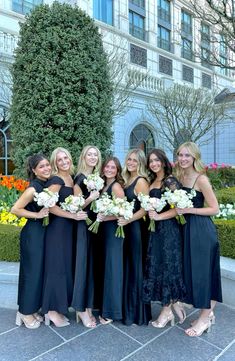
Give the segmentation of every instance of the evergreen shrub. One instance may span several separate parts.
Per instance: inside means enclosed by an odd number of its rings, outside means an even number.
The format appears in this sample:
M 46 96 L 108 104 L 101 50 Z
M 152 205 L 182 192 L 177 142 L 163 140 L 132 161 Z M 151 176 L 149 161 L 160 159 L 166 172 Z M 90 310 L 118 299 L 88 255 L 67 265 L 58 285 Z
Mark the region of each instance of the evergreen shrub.
M 46 4 L 37 6 L 20 25 L 20 39 L 17 47 L 12 71 L 13 81 L 13 88 L 12 105 L 10 111 L 11 133 L 13 141 L 12 150 L 12 158 L 16 167 L 15 174 L 23 176 L 25 159 L 31 154 L 41 151 L 47 155 L 58 146 L 66 147 L 71 153 L 73 158 L 77 160 L 81 149 L 88 144 L 93 144 L 100 148 L 103 155 L 110 149 L 112 142 L 112 116 L 113 87 L 110 78 L 107 57 L 104 50 L 101 35 L 93 20 L 84 12 L 76 6 L 54 2 L 50 6 Z

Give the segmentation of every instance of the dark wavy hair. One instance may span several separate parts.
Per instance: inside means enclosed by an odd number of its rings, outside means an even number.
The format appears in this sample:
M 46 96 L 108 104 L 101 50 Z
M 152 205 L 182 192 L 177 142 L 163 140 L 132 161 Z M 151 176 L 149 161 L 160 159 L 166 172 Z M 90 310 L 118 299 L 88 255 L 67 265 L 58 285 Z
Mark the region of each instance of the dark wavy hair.
M 104 175 L 104 169 L 109 162 L 112 161 L 114 162 L 117 168 L 117 173 L 116 178 L 115 176 L 117 182 L 118 182 L 123 188 L 124 182 L 122 175 L 121 176 L 122 168 L 120 162 L 118 158 L 114 156 L 110 156 L 112 157 L 109 157 L 103 162 L 101 170 L 101 176 L 106 182 L 106 177 Z
M 40 162 L 41 161 L 45 159 L 48 160 L 48 158 L 44 155 L 42 153 L 38 153 L 28 157 L 27 162 L 27 164 L 26 169 L 29 180 L 32 180 L 36 178 L 36 176 L 34 172 L 33 171 L 37 166 Z
M 163 164 L 164 172 L 164 178 L 163 180 L 167 178 L 168 176 L 172 174 L 172 168 L 171 164 L 164 151 L 160 149 L 154 149 L 150 151 L 147 157 L 147 167 L 149 171 L 151 182 L 156 178 L 156 174 L 153 172 L 151 170 L 149 166 L 150 160 L 150 156 L 153 154 L 158 157 L 158 158 L 161 162 Z

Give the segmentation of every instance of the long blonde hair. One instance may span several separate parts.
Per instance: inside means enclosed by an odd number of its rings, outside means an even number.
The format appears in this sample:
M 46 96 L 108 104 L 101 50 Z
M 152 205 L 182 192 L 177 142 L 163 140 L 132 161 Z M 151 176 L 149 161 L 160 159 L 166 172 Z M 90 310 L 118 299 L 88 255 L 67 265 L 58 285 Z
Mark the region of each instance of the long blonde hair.
M 69 171 L 70 175 L 73 175 L 74 173 L 74 167 L 72 157 L 69 151 L 66 149 L 62 147 L 57 147 L 52 153 L 50 158 L 50 162 L 52 169 L 52 175 L 57 175 L 58 173 L 58 168 L 56 162 L 56 158 L 58 153 L 61 152 L 65 153 L 68 158 L 70 159 L 71 163 Z
M 129 180 L 131 175 L 127 168 L 126 164 L 128 159 L 130 155 L 134 153 L 136 155 L 138 163 L 137 170 L 137 175 L 146 178 L 147 182 L 149 180 L 147 170 L 147 165 L 145 153 L 144 154 L 143 150 L 136 148 L 137 149 L 132 149 L 127 153 L 124 166 L 123 168 L 122 175 L 123 178 L 126 186 Z
M 187 148 L 187 149 L 192 157 L 194 158 L 193 165 L 195 171 L 202 174 L 205 173 L 205 167 L 201 159 L 201 153 L 198 147 L 195 143 L 191 142 L 186 142 L 182 144 L 181 144 L 177 150 L 177 157 L 183 148 Z M 179 165 L 177 161 L 176 166 L 176 174 L 178 179 L 182 179 L 183 173 L 184 175 L 184 171 Z
M 102 161 L 101 156 L 100 150 L 95 146 L 91 145 L 88 145 L 83 148 L 78 160 L 77 173 L 77 175 L 81 173 L 82 173 L 86 172 L 87 168 L 87 166 L 85 160 L 86 152 L 87 154 L 88 150 L 92 148 L 96 150 L 98 155 L 98 160 L 97 164 L 94 169 L 93 172 L 95 172 L 95 171 L 100 173 Z

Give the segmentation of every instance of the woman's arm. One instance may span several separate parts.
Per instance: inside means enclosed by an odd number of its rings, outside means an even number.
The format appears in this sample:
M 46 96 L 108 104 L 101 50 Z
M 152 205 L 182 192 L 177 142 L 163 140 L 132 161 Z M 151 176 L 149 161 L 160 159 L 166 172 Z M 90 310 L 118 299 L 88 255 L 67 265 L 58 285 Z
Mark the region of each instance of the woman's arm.
M 123 217 L 119 218 L 118 223 L 118 225 L 123 226 L 127 224 L 142 218 L 146 215 L 146 211 L 142 208 L 141 208 L 136 212 L 134 213 L 132 218 L 128 220 L 125 220 Z M 147 181 L 143 178 L 138 179 L 138 180 L 134 189 L 134 193 L 137 195 L 138 193 L 142 193 L 148 195 L 149 193 L 149 185 Z
M 171 209 L 162 213 L 158 213 L 155 211 L 150 211 L 148 212 L 150 220 L 151 219 L 155 219 L 153 220 L 158 221 L 170 219 L 176 217 L 178 214 L 176 210 L 177 209 Z
M 125 196 L 124 191 L 120 184 L 117 182 L 113 185 L 112 189 L 112 193 L 113 193 L 115 197 L 120 198 L 124 198 Z M 103 214 L 99 213 L 98 212 L 97 218 L 100 222 L 105 221 L 116 220 L 117 218 L 118 217 L 112 216 L 104 216 Z
M 100 193 L 97 191 L 92 191 L 89 196 L 85 199 L 85 203 L 83 207 L 84 208 L 88 206 L 91 202 L 99 198 Z M 82 191 L 78 184 L 75 184 L 74 187 L 74 195 L 76 196 L 84 193 Z
M 196 189 L 202 192 L 204 196 L 207 206 L 208 207 L 200 208 L 187 208 L 183 209 L 177 208 L 177 213 L 180 214 L 193 214 L 205 216 L 211 216 L 215 215 L 219 213 L 219 209 L 218 202 L 214 193 L 211 185 L 208 178 L 204 175 L 201 175 L 196 182 L 195 187 L 196 185 Z
M 35 191 L 34 187 L 28 187 L 16 202 L 11 209 L 11 213 L 15 214 L 18 217 L 24 217 L 28 219 L 40 219 L 48 215 L 48 210 L 47 208 L 43 208 L 38 212 L 33 212 L 25 209 L 26 205 L 33 201 L 34 197 Z

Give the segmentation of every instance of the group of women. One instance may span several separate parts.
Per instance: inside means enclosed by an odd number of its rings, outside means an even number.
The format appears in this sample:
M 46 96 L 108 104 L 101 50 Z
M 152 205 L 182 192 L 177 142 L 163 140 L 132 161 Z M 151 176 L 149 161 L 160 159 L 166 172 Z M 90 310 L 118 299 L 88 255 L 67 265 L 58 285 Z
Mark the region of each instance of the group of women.
M 204 331 L 208 331 L 215 320 L 213 309 L 217 301 L 222 302 L 219 260 L 219 244 L 214 226 L 210 217 L 218 213 L 218 203 L 208 179 L 205 174 L 198 147 L 192 141 L 180 145 L 177 155 L 176 177 L 172 175 L 172 167 L 164 152 L 159 149 L 154 149 L 148 154 L 147 161 L 144 153 L 140 148 L 128 151 L 123 170 L 117 157 L 109 157 L 102 165 L 100 150 L 94 146 L 87 146 L 81 151 L 75 176 L 71 155 L 65 148 L 58 148 L 53 151 L 50 162 L 42 155 L 37 154 L 30 157 L 28 163 L 28 174 L 31 181 L 29 186 L 12 208 L 13 213 L 28 220 L 21 233 L 20 246 L 20 267 L 18 301 L 19 308 L 15 323 L 34 329 L 39 327 L 44 315 L 46 324 L 53 322 L 56 327 L 69 326 L 69 320 L 66 316 L 71 305 L 76 311 L 77 321 L 81 320 L 85 327 L 94 328 L 97 324 L 97 320 L 93 313 L 93 309 L 98 309 L 100 322 L 105 325 L 118 319 L 127 325 L 147 325 L 151 319 L 151 301 L 161 302 L 162 309 L 157 319 L 151 322 L 153 327 L 164 328 L 170 321 L 173 326 L 176 314 L 180 323 L 184 322 L 186 315 L 183 302 L 201 309 L 199 316 L 185 332 L 189 336 L 200 336 Z M 189 192 L 194 188 L 196 195 L 193 199 L 194 207 L 181 209 L 167 206 L 159 213 L 153 210 L 146 213 L 138 199 L 138 193 L 148 194 L 159 199 L 167 187 L 172 191 L 182 188 Z M 132 219 L 117 218 L 99 213 L 95 215 L 91 210 L 91 203 L 100 197 L 104 192 L 122 198 L 126 197 L 128 201 L 135 201 Z M 34 192 L 40 192 L 45 188 L 59 193 L 58 203 L 50 209 L 39 207 L 34 200 Z M 84 209 L 75 214 L 61 209 L 59 205 L 67 196 L 83 194 L 85 201 Z M 104 188 L 100 191 L 88 191 L 84 181 L 92 172 L 99 172 L 104 180 Z M 100 222 L 98 234 L 90 232 L 86 223 L 87 217 Z M 125 238 L 115 236 L 117 225 L 124 226 Z M 155 220 L 155 231 L 148 232 L 148 219 Z M 183 214 L 187 222 L 182 227 L 177 221 L 177 216 Z M 50 213 L 50 221 L 48 227 L 43 227 L 42 219 Z

